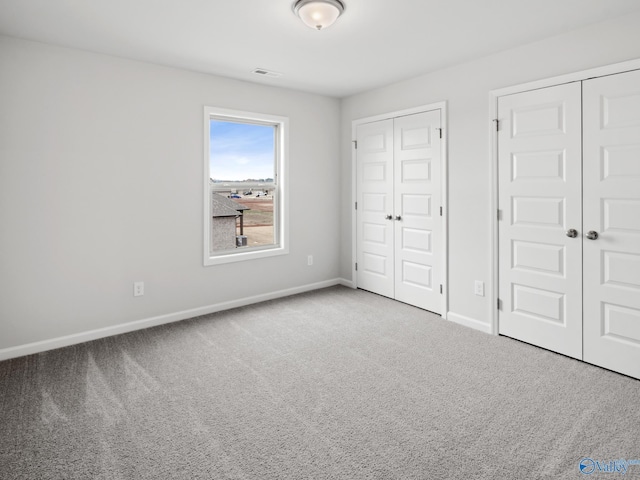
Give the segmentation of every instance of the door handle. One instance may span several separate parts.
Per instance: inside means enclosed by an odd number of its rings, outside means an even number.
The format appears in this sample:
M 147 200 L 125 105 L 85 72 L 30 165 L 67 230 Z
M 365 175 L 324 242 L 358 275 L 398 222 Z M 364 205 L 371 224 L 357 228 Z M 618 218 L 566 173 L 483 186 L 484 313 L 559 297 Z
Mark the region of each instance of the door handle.
M 598 239 L 599 235 L 598 232 L 592 230 L 587 233 L 586 236 L 589 240 L 594 240 Z
M 578 234 L 578 231 L 575 229 L 570 229 L 566 231 L 566 236 L 570 238 L 576 238 Z
M 395 218 L 395 220 L 399 221 L 403 218 L 399 215 L 397 215 Z
M 386 218 L 388 220 L 392 220 L 393 218 L 393 216 L 391 215 L 386 215 L 385 219 Z

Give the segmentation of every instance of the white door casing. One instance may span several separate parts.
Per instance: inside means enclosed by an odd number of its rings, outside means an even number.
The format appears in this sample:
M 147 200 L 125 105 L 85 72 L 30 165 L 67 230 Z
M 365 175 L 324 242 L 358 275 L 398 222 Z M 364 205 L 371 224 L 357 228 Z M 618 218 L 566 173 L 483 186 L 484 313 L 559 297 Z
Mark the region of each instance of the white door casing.
M 442 142 L 440 137 L 441 111 L 440 109 L 357 125 L 356 182 L 356 237 L 357 287 L 441 314 L 442 297 L 440 290 L 442 271 L 443 227 L 439 209 L 442 204 L 441 173 Z
M 597 240 L 583 237 L 584 251 L 584 360 L 640 379 L 640 70 L 585 81 L 583 85 L 584 147 L 583 172 L 584 234 L 594 230 L 598 235 Z
M 441 277 L 442 225 L 439 209 L 441 204 L 440 171 L 441 146 L 440 135 L 440 110 L 394 118 L 394 146 L 395 266 L 395 299 L 410 304 L 440 314 L 441 297 L 440 290 Z
M 582 358 L 582 303 L 581 280 L 582 276 L 581 217 L 581 83 L 570 83 L 499 98 L 498 167 L 499 188 L 498 205 L 501 217 L 498 224 L 499 297 L 502 303 L 499 313 L 499 333 L 578 359 Z M 566 232 L 574 228 L 576 236 L 571 238 Z

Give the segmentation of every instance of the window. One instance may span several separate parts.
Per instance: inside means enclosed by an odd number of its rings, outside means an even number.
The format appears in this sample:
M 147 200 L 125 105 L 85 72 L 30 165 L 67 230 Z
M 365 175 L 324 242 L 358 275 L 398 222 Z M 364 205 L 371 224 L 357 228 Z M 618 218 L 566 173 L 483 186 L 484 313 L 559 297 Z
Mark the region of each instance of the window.
M 205 107 L 205 120 L 204 253 L 204 265 L 213 265 L 288 253 L 286 188 L 287 118 L 269 115 Z

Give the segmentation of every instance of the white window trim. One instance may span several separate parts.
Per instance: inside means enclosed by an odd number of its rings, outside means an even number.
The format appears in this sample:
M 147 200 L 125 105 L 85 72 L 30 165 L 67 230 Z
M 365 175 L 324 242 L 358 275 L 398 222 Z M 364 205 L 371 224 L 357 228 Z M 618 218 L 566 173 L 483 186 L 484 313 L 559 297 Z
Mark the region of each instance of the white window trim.
M 204 106 L 204 151 L 203 198 L 204 210 L 203 225 L 204 234 L 203 250 L 204 266 L 209 266 L 282 255 L 289 253 L 289 233 L 288 180 L 288 139 L 289 121 L 288 117 Z M 211 213 L 210 188 L 210 120 L 213 116 L 218 119 L 227 118 L 231 121 L 243 121 L 275 125 L 277 126 L 276 156 L 276 164 L 277 198 L 275 202 L 278 211 L 274 212 L 274 225 L 277 244 L 273 246 L 259 247 L 247 250 L 229 251 L 214 255 L 209 254 Z

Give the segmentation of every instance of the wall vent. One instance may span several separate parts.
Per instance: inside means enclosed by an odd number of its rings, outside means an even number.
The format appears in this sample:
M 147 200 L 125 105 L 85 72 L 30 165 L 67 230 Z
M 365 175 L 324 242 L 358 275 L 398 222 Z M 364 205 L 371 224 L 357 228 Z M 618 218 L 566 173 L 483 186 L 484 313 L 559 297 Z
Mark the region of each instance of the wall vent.
M 273 78 L 277 78 L 282 76 L 282 73 L 276 72 L 261 68 L 257 68 L 252 71 L 252 73 L 259 75 Z

